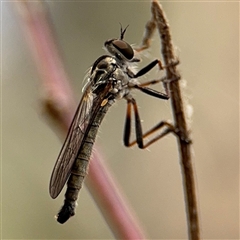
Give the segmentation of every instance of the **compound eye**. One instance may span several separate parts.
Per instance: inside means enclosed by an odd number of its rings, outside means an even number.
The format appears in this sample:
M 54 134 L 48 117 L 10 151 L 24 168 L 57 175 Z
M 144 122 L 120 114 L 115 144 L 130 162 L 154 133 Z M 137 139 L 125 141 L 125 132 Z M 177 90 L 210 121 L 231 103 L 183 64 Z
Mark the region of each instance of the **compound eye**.
M 131 46 L 126 42 L 122 40 L 114 40 L 112 43 L 115 48 L 128 60 L 131 60 L 133 58 L 134 54 L 134 52 Z

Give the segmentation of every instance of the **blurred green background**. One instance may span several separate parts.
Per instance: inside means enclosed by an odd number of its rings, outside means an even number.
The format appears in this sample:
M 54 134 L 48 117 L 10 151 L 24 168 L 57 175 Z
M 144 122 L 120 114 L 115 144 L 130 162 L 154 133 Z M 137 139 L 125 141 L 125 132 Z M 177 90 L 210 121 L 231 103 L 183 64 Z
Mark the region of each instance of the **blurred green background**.
M 192 118 L 193 156 L 201 223 L 201 234 L 203 239 L 239 239 L 239 19 L 239 4 L 232 2 L 162 2 L 169 20 L 173 37 L 181 63 L 179 67 L 183 78 L 187 85 L 183 90 L 184 97 L 188 99 L 194 110 Z M 51 199 L 48 192 L 48 185 L 52 169 L 62 144 L 43 119 L 40 110 L 41 87 L 38 74 L 21 28 L 21 23 L 15 9 L 14 3 L 2 2 L 1 6 L 2 22 L 2 161 L 2 212 L 2 239 L 111 239 L 113 236 L 85 186 L 81 192 L 76 216 L 64 225 L 57 224 L 54 217 L 63 202 L 63 193 L 55 200 Z M 150 239 L 187 239 L 187 234 L 185 210 L 182 186 L 182 180 L 175 137 L 169 135 L 146 150 L 140 150 L 136 147 L 128 149 L 123 146 L 122 139 L 126 102 L 122 100 L 112 107 L 101 127 L 97 139 L 97 144 L 101 149 L 109 167 L 112 171 Z M 102 47 L 105 40 L 119 36 L 119 21 L 124 26 L 129 25 L 125 39 L 131 43 L 140 44 L 145 24 L 150 17 L 150 2 L 126 2 L 122 1 L 94 2 L 64 2 L 52 1 L 48 4 L 66 69 L 70 77 L 77 101 L 80 99 L 84 76 L 90 65 L 101 55 L 105 53 Z M 170 102 L 162 101 L 135 91 L 135 96 L 139 105 L 144 129 L 148 129 L 162 119 L 171 119 Z M 148 57 L 143 58 L 145 64 L 160 56 L 158 36 L 155 35 L 152 48 L 148 51 Z M 157 71 L 153 70 L 144 80 L 155 78 Z

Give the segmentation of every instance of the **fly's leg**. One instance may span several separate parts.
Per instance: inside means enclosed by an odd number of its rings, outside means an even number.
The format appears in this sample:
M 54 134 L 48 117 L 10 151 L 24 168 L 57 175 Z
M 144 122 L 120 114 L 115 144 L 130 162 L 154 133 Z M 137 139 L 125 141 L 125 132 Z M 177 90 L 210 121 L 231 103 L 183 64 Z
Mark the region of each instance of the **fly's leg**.
M 142 129 L 141 122 L 136 102 L 134 98 L 132 98 L 127 100 L 127 110 L 125 126 L 124 135 L 124 144 L 126 147 L 130 147 L 136 144 L 137 144 L 139 148 L 143 149 L 147 147 L 153 143 L 154 142 L 166 135 L 170 132 L 170 127 L 167 132 L 166 130 L 162 133 L 144 145 L 143 140 L 152 133 L 163 127 L 165 124 L 165 122 L 161 122 L 157 125 L 144 134 L 142 133 Z M 135 120 L 136 140 L 131 142 L 130 141 L 131 128 L 132 108 L 133 108 L 135 119 Z
M 125 126 L 124 133 L 124 144 L 126 147 L 130 147 L 136 144 L 137 144 L 139 148 L 144 149 L 165 136 L 170 133 L 174 133 L 175 135 L 179 137 L 180 140 L 185 142 L 186 144 L 190 144 L 191 140 L 185 137 L 179 129 L 178 129 L 173 125 L 166 121 L 162 121 L 143 134 L 142 131 L 142 127 L 140 118 L 136 102 L 134 98 L 131 98 L 127 99 L 127 109 Z M 136 140 L 130 142 L 131 129 L 132 115 L 132 107 L 134 114 L 135 122 Z M 164 130 L 162 131 L 153 138 L 145 143 L 143 142 L 145 138 L 146 138 L 154 133 L 159 130 L 163 129 L 164 127 Z
M 151 40 L 155 31 L 156 27 L 156 24 L 153 18 L 149 21 L 148 21 L 145 27 L 145 32 L 143 38 L 142 43 L 140 47 L 135 49 L 135 51 L 140 52 L 144 50 L 149 48 L 151 44 Z
M 141 69 L 135 74 L 134 74 L 131 72 L 129 72 L 130 77 L 134 78 L 138 78 L 144 75 L 148 72 L 158 64 L 160 70 L 163 70 L 170 67 L 173 67 L 179 64 L 179 60 L 174 61 L 164 66 L 163 64 L 162 66 L 162 62 L 158 59 L 157 59 L 153 61 L 146 66 Z

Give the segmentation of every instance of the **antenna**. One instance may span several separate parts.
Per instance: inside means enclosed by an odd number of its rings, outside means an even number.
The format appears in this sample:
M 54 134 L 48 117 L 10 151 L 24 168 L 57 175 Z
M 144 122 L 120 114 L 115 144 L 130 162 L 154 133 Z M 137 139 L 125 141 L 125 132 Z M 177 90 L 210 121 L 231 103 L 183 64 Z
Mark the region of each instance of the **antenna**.
M 123 31 L 121 23 L 119 23 L 121 28 L 120 29 L 120 40 L 123 40 L 124 36 L 125 33 L 129 25 L 128 24 L 124 30 Z

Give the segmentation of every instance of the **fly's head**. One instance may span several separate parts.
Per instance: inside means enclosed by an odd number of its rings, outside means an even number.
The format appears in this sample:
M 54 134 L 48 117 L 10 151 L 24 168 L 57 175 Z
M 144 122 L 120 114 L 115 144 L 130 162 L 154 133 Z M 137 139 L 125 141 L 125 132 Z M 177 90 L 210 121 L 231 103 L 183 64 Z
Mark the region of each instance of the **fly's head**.
M 135 62 L 139 62 L 140 60 L 136 58 L 134 58 L 134 51 L 132 47 L 127 42 L 123 40 L 124 36 L 125 33 L 128 26 L 123 30 L 121 26 L 120 34 L 120 38 L 118 39 L 110 39 L 106 41 L 104 45 L 110 54 L 111 54 L 117 58 L 115 59 L 121 60 L 119 61 Z

